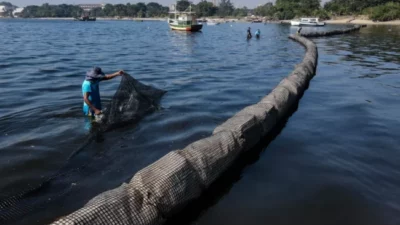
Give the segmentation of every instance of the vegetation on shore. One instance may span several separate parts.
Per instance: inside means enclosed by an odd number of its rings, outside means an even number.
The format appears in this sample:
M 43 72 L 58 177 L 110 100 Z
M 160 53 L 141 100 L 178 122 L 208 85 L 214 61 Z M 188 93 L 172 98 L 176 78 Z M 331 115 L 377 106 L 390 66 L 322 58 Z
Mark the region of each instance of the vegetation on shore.
M 97 17 L 134 17 L 141 18 L 162 17 L 166 17 L 170 9 L 155 2 L 145 3 L 140 2 L 136 4 L 118 4 L 114 5 L 110 4 L 106 4 L 103 8 L 97 8 L 92 10 L 90 14 Z M 248 8 L 234 8 L 233 4 L 228 0 L 221 0 L 218 7 L 215 6 L 210 2 L 203 0 L 197 4 L 193 4 L 186 0 L 178 1 L 177 8 L 182 11 L 191 5 L 193 10 L 197 13 L 199 17 L 216 16 L 224 17 L 228 16 L 245 17 L 248 13 Z M 40 6 L 27 6 L 21 14 L 21 17 L 26 18 L 60 17 L 76 17 L 81 15 L 83 11 L 79 6 L 75 5 L 62 4 L 60 5 L 51 5 L 46 3 Z
M 324 5 L 324 9 L 334 15 L 367 15 L 371 20 L 382 21 L 386 21 L 391 20 L 400 19 L 400 4 L 398 0 L 354 0 L 350 1 L 346 0 L 332 0 Z
M 103 9 L 101 8 L 96 8 L 89 13 L 93 16 L 100 17 L 113 17 L 117 16 L 122 17 L 162 17 L 167 15 L 169 10 L 168 8 L 154 2 L 151 2 L 147 4 L 143 3 L 131 4 L 118 4 L 114 5 L 110 4 L 106 4 Z M 46 3 L 41 6 L 28 6 L 22 11 L 21 17 L 28 18 L 55 17 L 77 17 L 82 15 L 84 11 L 79 6 L 75 5 L 69 5 L 65 4 L 57 5 L 50 5 Z
M 275 4 L 269 3 L 259 6 L 252 10 L 245 7 L 236 9 L 230 0 L 220 0 L 218 7 L 205 0 L 201 0 L 197 5 L 187 0 L 181 0 L 177 2 L 177 10 L 183 11 L 192 5 L 192 11 L 195 11 L 199 17 L 244 17 L 249 14 L 253 14 L 257 16 L 266 17 L 267 20 L 287 20 L 299 17 L 318 17 L 322 19 L 328 19 L 335 16 L 351 15 L 353 16 L 362 15 L 366 15 L 371 19 L 375 21 L 386 21 L 400 19 L 400 0 L 331 0 L 321 7 L 321 0 L 276 0 Z M 91 15 L 98 17 L 135 17 L 139 18 L 164 17 L 168 16 L 169 8 L 154 2 L 146 3 L 141 2 L 134 4 L 106 4 L 104 8 L 97 8 L 91 11 Z M 40 6 L 27 6 L 21 14 L 21 17 L 28 18 L 53 17 L 76 17 L 82 15 L 83 11 L 79 6 L 66 4 L 56 5 L 51 5 L 46 3 Z M 0 2 L 0 5 L 4 5 L 16 7 L 8 2 Z
M 375 21 L 389 21 L 393 20 L 400 19 L 400 3 L 390 2 L 386 3 L 386 4 L 373 7 L 369 7 L 363 10 L 363 14 L 368 15 L 370 19 L 374 20 Z
M 258 7 L 254 9 L 255 15 L 264 16 L 270 19 L 285 20 L 292 19 L 296 17 L 303 17 L 307 16 L 318 17 L 322 19 L 328 19 L 334 16 L 353 15 L 351 16 L 366 15 L 372 20 L 383 21 L 400 19 L 400 4 L 398 0 L 332 0 L 328 2 L 323 6 L 320 5 L 320 0 L 276 0 L 275 4 L 269 3 Z
M 318 17 L 322 19 L 329 19 L 329 14 L 321 8 L 320 0 L 276 0 L 275 4 L 269 3 L 258 7 L 254 9 L 255 15 L 265 16 L 269 19 L 276 20 L 285 20 L 292 19 L 296 17 L 300 17 L 309 16 Z

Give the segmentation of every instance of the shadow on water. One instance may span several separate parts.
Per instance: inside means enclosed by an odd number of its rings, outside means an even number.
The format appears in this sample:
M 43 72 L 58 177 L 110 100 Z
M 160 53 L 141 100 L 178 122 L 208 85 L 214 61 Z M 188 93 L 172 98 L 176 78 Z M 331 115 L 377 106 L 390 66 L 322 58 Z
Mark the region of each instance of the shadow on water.
M 192 142 L 209 135 L 214 128 L 242 108 L 257 101 L 288 72 L 297 61 L 301 51 L 291 47 L 297 44 L 287 43 L 287 28 L 273 25 L 262 27 L 265 38 L 252 43 L 251 49 L 244 41 L 244 35 L 247 27 L 242 24 L 223 24 L 218 27 L 204 27 L 204 33 L 171 32 L 166 23 L 154 23 L 150 30 L 145 22 L 137 26 L 129 22 L 102 22 L 91 24 L 57 21 L 11 20 L 9 24 L 0 28 L 5 36 L 0 41 L 5 48 L 0 48 L 0 67 L 4 67 L 0 91 L 3 97 L 0 107 L 0 154 L 0 174 L 2 178 L 0 185 L 0 199 L 10 199 L 8 203 L 0 203 L 0 224 L 45 224 L 82 207 L 89 200 L 101 192 L 117 187 L 138 171 L 169 152 L 183 147 Z M 83 120 L 80 110 L 81 101 L 80 88 L 83 72 L 94 62 L 101 62 L 103 69 L 108 71 L 119 68 L 135 72 L 135 77 L 145 82 L 170 91 L 162 105 L 167 109 L 160 113 L 155 113 L 139 124 L 108 132 L 103 142 L 89 141 L 87 147 L 63 167 L 71 153 L 91 137 L 83 128 Z M 102 96 L 113 96 L 117 83 L 108 83 L 101 87 Z M 60 175 L 35 193 L 34 189 L 62 167 Z M 106 36 L 100 32 L 105 29 L 110 31 Z M 33 192 L 18 195 L 28 189 Z
M 331 48 L 327 51 L 333 55 L 342 55 L 341 60 L 342 63 L 350 63 L 354 66 L 360 66 L 364 70 L 362 75 L 356 78 L 378 78 L 384 75 L 397 75 L 397 72 L 400 68 L 398 64 L 400 63 L 400 54 L 397 53 L 400 51 L 400 27 L 378 26 L 369 26 L 362 29 L 358 32 L 342 36 L 335 37 L 327 39 L 316 39 L 317 41 Z M 387 72 L 382 74 L 382 70 Z
M 204 192 L 200 198 L 193 201 L 182 211 L 173 217 L 167 219 L 166 225 L 181 224 L 189 224 L 197 220 L 206 210 L 214 205 L 218 202 L 228 193 L 235 183 L 241 180 L 242 174 L 245 168 L 255 163 L 260 159 L 261 155 L 275 138 L 282 132 L 291 116 L 297 111 L 299 102 L 290 109 L 285 117 L 270 131 L 268 135 L 263 138 L 257 145 L 250 150 L 241 154 L 233 164 Z M 306 90 L 309 89 L 307 85 Z M 303 98 L 301 95 L 299 99 Z
M 374 212 L 374 207 L 367 206 L 364 196 L 356 192 L 337 185 L 324 184 L 318 191 L 310 196 L 306 195 L 295 203 L 290 204 L 284 203 L 267 210 L 259 222 L 265 223 L 290 225 L 295 224 L 319 225 L 320 224 L 345 225 L 352 225 L 356 224 L 371 225 L 379 224 L 380 218 Z M 200 198 L 193 201 L 182 211 L 172 217 L 167 219 L 166 225 L 180 224 L 178 225 L 197 224 L 196 221 L 209 209 L 219 202 L 229 192 L 236 182 L 240 181 L 245 168 L 257 162 L 260 158 L 262 154 L 270 144 L 282 132 L 291 116 L 298 110 L 298 103 L 290 110 L 287 117 L 277 124 L 271 132 L 256 146 L 251 150 L 240 155 L 233 165 L 216 180 L 203 194 Z M 223 221 L 230 221 L 228 219 Z
M 41 211 L 47 205 L 54 204 L 53 201 L 59 201 L 62 197 L 66 197 L 76 184 L 75 182 L 72 182 L 78 174 L 90 173 L 94 168 L 98 168 L 99 164 L 104 164 L 111 163 L 112 159 L 106 158 L 106 152 L 110 149 L 104 149 L 98 150 L 97 146 L 102 145 L 106 137 L 105 132 L 111 132 L 110 129 L 104 131 L 94 125 L 89 134 L 85 136 L 78 148 L 71 153 L 62 166 L 52 175 L 42 180 L 40 183 L 31 185 L 28 189 L 22 190 L 15 190 L 5 198 L 0 200 L 0 224 L 13 224 L 20 220 L 20 216 L 37 211 L 37 210 Z M 122 128 L 118 131 L 130 130 L 137 126 L 139 119 L 133 120 L 128 124 L 124 124 Z M 57 117 L 69 117 L 72 115 L 58 114 Z

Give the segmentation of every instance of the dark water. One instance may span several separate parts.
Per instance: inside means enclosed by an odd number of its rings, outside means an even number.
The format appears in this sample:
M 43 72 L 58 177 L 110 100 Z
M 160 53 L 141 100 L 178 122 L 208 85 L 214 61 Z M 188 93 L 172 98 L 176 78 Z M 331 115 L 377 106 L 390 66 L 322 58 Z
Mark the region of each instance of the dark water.
M 282 131 L 253 164 L 244 168 L 239 176 L 239 181 L 225 191 L 224 196 L 197 217 L 192 224 L 206 225 L 223 224 L 285 224 L 316 224 L 353 225 L 400 224 L 400 137 L 400 101 L 400 27 L 381 26 L 364 28 L 360 33 L 328 38 L 314 39 L 319 49 L 319 62 L 317 74 L 302 99 L 297 110 L 289 120 Z
M 62 174 L 43 187 L 0 210 L 0 224 L 44 224 L 79 208 L 98 193 L 118 186 L 139 170 L 172 150 L 179 149 L 194 141 L 211 134 L 213 129 L 242 108 L 257 101 L 266 94 L 302 60 L 304 50 L 296 43 L 287 40 L 287 34 L 296 31 L 288 26 L 252 24 L 253 29 L 261 28 L 262 40 L 245 41 L 245 32 L 249 24 L 227 24 L 205 27 L 202 33 L 193 34 L 170 31 L 165 22 L 98 21 L 94 23 L 78 23 L 70 21 L 0 20 L 0 84 L 0 200 L 9 199 L 17 194 L 36 187 L 56 173 Z M 302 222 L 310 224 L 343 224 L 347 221 L 363 224 L 398 224 L 400 193 L 399 169 L 396 163 L 400 158 L 398 134 L 400 125 L 398 101 L 400 85 L 397 72 L 400 67 L 399 29 L 394 27 L 390 33 L 386 27 L 366 28 L 359 34 L 316 40 L 320 54 L 318 73 L 301 101 L 299 108 L 289 120 L 282 132 L 260 156 L 259 160 L 242 170 L 241 177 L 218 203 L 204 211 L 201 217 L 193 218 L 195 224 L 292 224 Z M 85 72 L 96 64 L 109 73 L 122 68 L 142 82 L 168 91 L 161 101 L 162 109 L 148 116 L 138 123 L 107 133 L 103 142 L 90 141 L 77 156 L 67 161 L 70 154 L 87 142 L 88 134 L 81 113 L 81 84 Z M 109 101 L 119 84 L 118 79 L 102 83 L 101 91 L 103 102 Z

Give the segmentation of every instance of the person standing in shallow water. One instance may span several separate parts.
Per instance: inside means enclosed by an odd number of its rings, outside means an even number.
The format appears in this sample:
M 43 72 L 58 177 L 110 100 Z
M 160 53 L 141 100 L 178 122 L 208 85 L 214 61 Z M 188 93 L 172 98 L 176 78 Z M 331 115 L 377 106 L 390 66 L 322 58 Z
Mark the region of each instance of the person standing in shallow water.
M 297 34 L 300 35 L 301 35 L 301 33 L 302 27 L 299 27 L 297 31 Z
M 119 71 L 112 74 L 105 75 L 100 67 L 95 67 L 87 73 L 85 79 L 82 84 L 82 93 L 84 102 L 83 103 L 83 112 L 85 116 L 93 117 L 96 115 L 100 115 L 102 110 L 100 94 L 99 89 L 99 83 L 105 80 L 109 80 L 126 73 L 123 71 Z
M 248 39 L 252 38 L 251 29 L 252 28 L 248 27 L 247 34 L 247 39 Z
M 257 31 L 255 33 L 256 38 L 260 38 L 261 33 L 260 29 L 257 29 Z

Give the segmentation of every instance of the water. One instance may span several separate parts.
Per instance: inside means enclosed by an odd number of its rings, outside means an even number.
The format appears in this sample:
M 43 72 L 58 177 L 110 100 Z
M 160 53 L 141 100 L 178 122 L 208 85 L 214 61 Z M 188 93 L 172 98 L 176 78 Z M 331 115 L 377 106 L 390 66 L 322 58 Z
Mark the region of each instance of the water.
M 39 185 L 49 177 L 61 171 L 63 175 L 57 177 L 49 184 L 7 208 L 2 224 L 45 224 L 80 207 L 97 194 L 120 185 L 136 172 L 172 150 L 183 148 L 191 142 L 210 135 L 213 129 L 242 108 L 258 101 L 266 94 L 301 61 L 304 51 L 298 44 L 287 40 L 288 33 L 296 31 L 288 26 L 251 24 L 253 30 L 261 28 L 262 39 L 246 41 L 245 36 L 248 24 L 234 23 L 205 27 L 202 33 L 184 33 L 170 31 L 165 22 L 98 21 L 94 23 L 79 23 L 70 21 L 0 20 L 0 73 L 1 79 L 0 100 L 0 200 Z M 320 222 L 330 218 L 326 211 L 350 211 L 339 206 L 353 205 L 357 211 L 346 218 L 361 219 L 368 215 L 380 215 L 380 224 L 396 224 L 400 200 L 397 162 L 400 156 L 398 150 L 399 110 L 396 106 L 400 86 L 396 72 L 399 68 L 399 29 L 393 27 L 390 33 L 383 27 L 367 28 L 358 34 L 316 40 L 320 54 L 318 73 L 301 101 L 299 108 L 289 120 L 282 132 L 260 156 L 259 160 L 242 171 L 241 178 L 215 205 L 204 210 L 203 214 L 191 220 L 196 224 L 250 224 L 273 223 L 292 224 L 302 218 Z M 168 91 L 161 101 L 162 109 L 148 116 L 138 123 L 108 132 L 103 142 L 91 141 L 78 156 L 67 162 L 68 157 L 89 138 L 81 111 L 81 85 L 85 72 L 95 65 L 110 73 L 122 68 L 140 81 Z M 119 78 L 101 84 L 102 101 L 109 101 L 119 84 Z M 371 213 L 365 214 L 366 205 L 371 206 Z M 310 211 L 304 204 L 312 205 Z
M 400 86 L 399 76 L 400 62 L 400 28 L 395 26 L 390 33 L 387 26 L 367 27 L 356 34 L 326 38 L 314 39 L 319 49 L 319 63 L 317 73 L 301 101 L 298 109 L 287 123 L 285 128 L 252 165 L 244 168 L 238 176 L 240 180 L 226 190 L 218 201 L 194 219 L 192 224 L 202 225 L 225 224 L 323 224 L 347 225 L 358 224 L 400 224 L 400 169 L 398 163 L 400 159 L 400 142 L 399 135 L 400 129 L 399 108 Z

